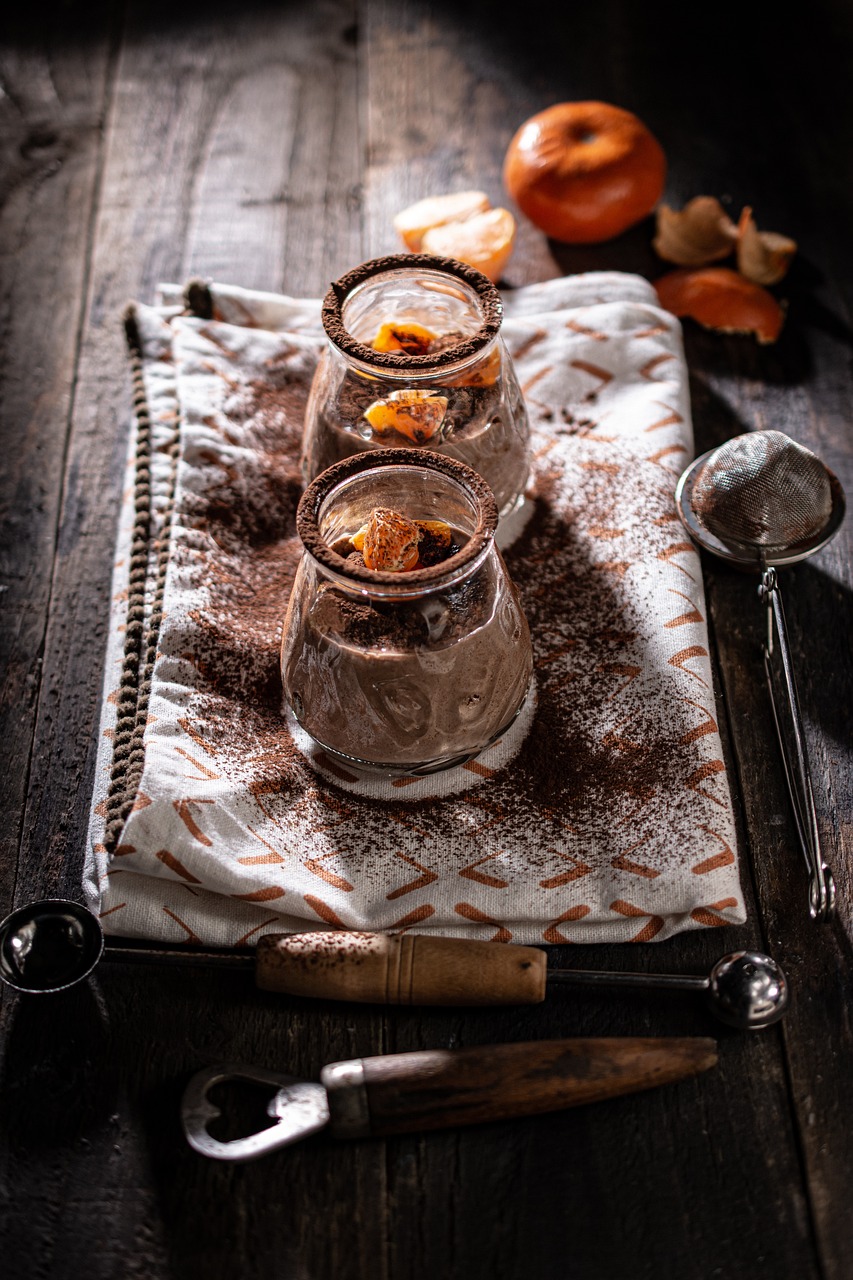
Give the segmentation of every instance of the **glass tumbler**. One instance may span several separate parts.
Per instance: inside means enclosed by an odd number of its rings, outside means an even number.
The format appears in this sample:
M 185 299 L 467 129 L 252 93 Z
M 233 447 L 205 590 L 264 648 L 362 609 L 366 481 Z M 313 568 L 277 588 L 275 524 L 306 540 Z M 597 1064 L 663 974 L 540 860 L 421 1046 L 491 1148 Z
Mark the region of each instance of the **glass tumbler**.
M 501 516 L 520 502 L 529 474 L 529 422 L 511 360 L 500 336 L 502 305 L 498 291 L 484 275 L 459 261 L 421 254 L 399 254 L 365 262 L 331 285 L 323 304 L 323 323 L 329 340 L 315 373 L 306 413 L 302 460 L 305 480 L 309 483 L 330 465 L 353 454 L 388 447 L 426 448 L 462 461 L 483 476 L 492 488 Z
M 304 546 L 284 622 L 281 659 L 284 696 L 299 724 L 325 750 L 363 771 L 402 775 L 427 773 L 471 759 L 502 733 L 517 716 L 527 696 L 532 674 L 531 636 L 516 591 L 493 539 L 498 517 L 494 498 L 484 480 L 465 464 L 431 451 L 389 449 L 353 455 L 329 468 L 305 491 L 297 512 L 297 528 Z M 349 550 L 352 538 L 378 508 L 388 508 L 411 521 L 443 521 L 453 532 L 449 558 L 426 567 L 395 571 L 366 568 L 362 556 Z

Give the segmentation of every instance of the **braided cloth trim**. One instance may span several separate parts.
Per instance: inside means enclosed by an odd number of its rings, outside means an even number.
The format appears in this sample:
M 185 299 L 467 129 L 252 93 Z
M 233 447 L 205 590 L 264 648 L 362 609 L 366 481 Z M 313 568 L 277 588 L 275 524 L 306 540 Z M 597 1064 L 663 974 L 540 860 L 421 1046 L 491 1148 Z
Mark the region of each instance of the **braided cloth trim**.
M 177 427 L 167 449 L 170 466 L 160 534 L 152 543 L 151 422 L 144 383 L 142 343 L 132 305 L 123 317 L 130 358 L 137 432 L 134 504 L 135 516 L 131 539 L 127 613 L 123 666 L 118 690 L 117 713 L 110 784 L 106 799 L 105 849 L 114 852 L 138 792 L 144 765 L 144 735 L 162 614 L 179 452 L 179 431 Z M 153 558 L 153 592 L 147 624 L 145 620 L 150 554 Z

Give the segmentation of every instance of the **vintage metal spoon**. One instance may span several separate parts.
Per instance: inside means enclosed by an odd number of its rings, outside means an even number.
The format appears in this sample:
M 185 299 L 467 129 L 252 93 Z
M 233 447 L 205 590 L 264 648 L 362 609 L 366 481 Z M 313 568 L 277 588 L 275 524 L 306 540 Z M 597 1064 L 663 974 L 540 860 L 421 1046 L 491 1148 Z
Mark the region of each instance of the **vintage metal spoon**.
M 703 992 L 712 1013 L 725 1023 L 746 1030 L 768 1026 L 782 1018 L 789 1001 L 787 978 L 771 957 L 755 952 L 738 952 L 722 957 L 707 976 L 548 969 L 546 952 L 539 948 L 449 938 L 328 931 L 291 935 L 267 935 L 259 940 L 257 953 L 130 944 L 106 947 L 99 920 L 81 904 L 64 900 L 49 900 L 22 907 L 0 922 L 0 978 L 15 990 L 31 993 L 58 992 L 86 978 L 101 960 L 187 964 L 206 967 L 253 969 L 257 985 L 268 990 L 314 998 L 406 1005 L 471 1006 L 539 1003 L 545 999 L 547 985 L 571 985 Z
M 763 648 L 765 671 L 797 834 L 809 873 L 809 907 L 812 918 L 826 922 L 834 912 L 835 888 L 832 873 L 822 854 L 804 732 L 776 568 L 800 562 L 826 545 L 839 529 L 845 510 L 844 492 L 838 480 L 813 453 L 777 431 L 756 431 L 735 438 L 697 459 L 681 476 L 675 494 L 679 517 L 697 545 L 733 564 L 760 573 L 759 597 L 766 607 L 767 635 Z

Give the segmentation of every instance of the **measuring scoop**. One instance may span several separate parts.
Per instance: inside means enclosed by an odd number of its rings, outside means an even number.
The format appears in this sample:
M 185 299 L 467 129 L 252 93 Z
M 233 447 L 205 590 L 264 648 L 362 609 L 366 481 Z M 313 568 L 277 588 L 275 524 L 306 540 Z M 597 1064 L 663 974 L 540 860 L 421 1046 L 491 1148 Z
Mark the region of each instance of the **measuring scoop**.
M 190 1080 L 182 1100 L 181 1115 L 185 1136 L 196 1152 L 219 1161 L 250 1161 L 326 1128 L 336 1138 L 382 1137 L 395 1134 L 455 1127 L 556 1111 L 666 1084 L 703 1072 L 718 1062 L 715 1041 L 705 1038 L 582 1038 L 383 1055 L 329 1064 L 322 1069 L 319 1084 L 253 1068 L 227 1064 L 203 1069 Z M 228 1142 L 211 1136 L 207 1126 L 223 1112 L 207 1098 L 214 1085 L 235 1081 L 270 1086 L 277 1089 L 266 1110 L 276 1123 L 258 1132 Z

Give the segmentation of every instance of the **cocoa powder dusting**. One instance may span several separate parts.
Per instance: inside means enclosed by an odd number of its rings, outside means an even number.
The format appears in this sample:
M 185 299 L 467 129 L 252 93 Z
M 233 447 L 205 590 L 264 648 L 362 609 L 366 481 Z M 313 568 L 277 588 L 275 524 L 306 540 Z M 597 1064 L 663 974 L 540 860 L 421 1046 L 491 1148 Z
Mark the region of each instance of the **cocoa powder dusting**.
M 662 693 L 666 681 L 645 670 L 646 641 L 624 580 L 680 540 L 673 524 L 672 474 L 659 467 L 633 464 L 628 443 L 614 449 L 593 420 L 572 418 L 549 425 L 549 432 L 576 436 L 579 460 L 567 485 L 564 462 L 545 451 L 538 467 L 536 508 L 523 534 L 505 556 L 532 631 L 539 707 L 530 734 L 513 762 L 481 789 L 440 801 L 422 800 L 401 804 L 361 798 L 316 778 L 293 744 L 282 715 L 279 652 L 282 620 L 302 548 L 295 530 L 295 512 L 302 488 L 299 466 L 300 438 L 310 373 L 295 377 L 284 365 L 229 393 L 223 405 L 235 436 L 254 451 L 238 466 L 209 465 L 210 483 L 192 498 L 184 491 L 184 523 L 204 534 L 204 574 L 209 598 L 196 615 L 190 658 L 198 681 L 183 726 L 230 775 L 244 781 L 262 806 L 300 797 L 308 787 L 320 804 L 339 812 L 365 848 L 387 844 L 396 822 L 426 835 L 447 833 L 462 807 L 501 821 L 507 837 L 516 834 L 526 848 L 530 868 L 553 869 L 555 852 L 567 830 L 580 835 L 612 827 L 617 853 L 619 823 L 644 812 L 650 831 L 669 831 L 668 808 L 696 761 L 685 756 L 684 743 L 696 714 Z M 382 611 L 341 598 L 336 604 L 356 639 L 370 641 L 382 632 Z M 342 848 L 365 877 L 372 871 L 359 850 Z M 626 559 L 624 532 L 632 524 L 643 530 Z M 679 850 L 659 850 L 658 863 L 678 862 Z M 588 450 L 583 436 L 604 442 Z
M 222 431 L 229 444 L 237 440 L 249 450 L 236 465 L 226 467 L 203 455 L 198 459 L 209 464 L 212 481 L 199 493 L 184 492 L 184 523 L 205 535 L 202 567 L 207 597 L 204 609 L 193 612 L 192 647 L 180 654 L 195 666 L 197 688 L 182 726 L 194 739 L 259 796 L 274 791 L 290 792 L 294 788 L 293 764 L 296 752 L 282 719 L 279 653 L 282 621 L 302 549 L 295 528 L 296 509 L 303 487 L 298 461 L 302 425 L 308 389 L 306 379 L 276 363 L 260 378 L 231 391 L 224 404 L 225 412 L 238 431 Z M 189 560 L 191 552 L 179 547 L 177 559 Z

